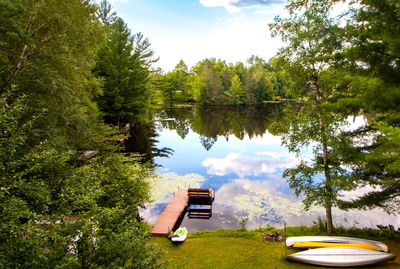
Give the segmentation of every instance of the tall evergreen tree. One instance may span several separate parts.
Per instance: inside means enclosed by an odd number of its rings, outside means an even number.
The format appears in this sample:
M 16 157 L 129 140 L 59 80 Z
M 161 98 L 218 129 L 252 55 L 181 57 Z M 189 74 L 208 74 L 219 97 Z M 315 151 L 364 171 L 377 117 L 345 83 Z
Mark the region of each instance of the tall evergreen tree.
M 139 122 L 144 120 L 147 114 L 151 95 L 150 74 L 150 65 L 154 61 L 153 57 L 154 53 L 150 48 L 150 41 L 140 33 L 132 35 L 126 24 L 121 18 L 117 18 L 110 28 L 109 38 L 98 52 L 96 65 L 94 71 L 98 76 L 103 79 L 103 94 L 97 100 L 100 109 L 104 114 L 105 121 L 116 124 L 139 121 Z
M 400 6 L 398 1 L 392 0 L 385 1 L 371 0 L 355 1 L 357 5 L 349 12 L 348 24 L 345 29 L 349 45 L 342 55 L 340 64 L 348 74 L 343 80 L 348 86 L 349 92 L 348 97 L 338 101 L 338 106 L 357 113 L 362 110 L 368 118 L 368 125 L 347 134 L 351 137 L 364 143 L 354 143 L 352 149 L 346 155 L 351 157 L 346 159 L 347 165 L 352 168 L 353 180 L 360 186 L 367 185 L 376 189 L 350 202 L 346 201 L 341 203 L 342 208 L 368 208 L 377 206 L 392 213 L 397 213 L 400 206 L 400 172 L 398 168 L 400 163 L 400 154 L 398 145 L 400 141 L 400 112 L 398 104 L 400 103 L 400 38 L 398 34 L 400 29 Z
M 102 0 L 100 3 L 100 5 L 97 11 L 97 15 L 103 25 L 110 25 L 115 22 L 116 18 L 117 20 L 117 15 L 115 11 L 112 10 L 112 7 L 110 3 L 106 0 Z
M 236 103 L 246 101 L 244 100 L 245 96 L 245 90 L 240 80 L 238 75 L 234 75 L 231 80 L 231 85 L 227 93 L 232 103 Z

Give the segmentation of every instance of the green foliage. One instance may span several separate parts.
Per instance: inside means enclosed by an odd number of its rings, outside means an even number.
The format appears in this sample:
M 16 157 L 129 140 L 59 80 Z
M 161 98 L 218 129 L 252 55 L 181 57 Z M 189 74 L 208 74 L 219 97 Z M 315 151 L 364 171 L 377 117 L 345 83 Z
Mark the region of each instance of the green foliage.
M 260 103 L 265 100 L 272 100 L 273 95 L 273 91 L 274 85 L 272 81 L 273 79 L 273 74 L 267 72 L 265 68 L 260 65 L 253 65 L 248 69 L 246 78 L 246 82 L 245 89 L 246 87 L 247 98 L 250 103 Z
M 27 147 L 28 135 L 37 118 L 36 116 L 21 126 L 21 118 L 25 113 L 24 99 L 19 100 L 12 105 L 8 104 L 5 99 L 1 99 L 3 110 L 0 116 L 1 145 L 0 160 L 1 185 L 0 202 L 2 206 L 0 212 L 1 227 L 0 234 L 1 239 L 0 260 L 1 267 L 15 267 L 19 265 L 23 267 L 38 268 L 59 266 L 71 268 L 80 267 L 86 268 L 91 266 L 108 268 L 121 266 L 131 268 L 151 267 L 157 263 L 161 253 L 145 243 L 149 238 L 149 226 L 137 222 L 139 207 L 149 200 L 148 181 L 153 175 L 147 168 L 139 165 L 134 158 L 111 152 L 104 152 L 98 157 L 83 166 L 76 166 L 75 154 L 71 151 L 58 151 L 50 144 L 42 143 L 34 147 Z
M 294 97 L 308 98 L 299 109 L 293 108 L 289 105 L 287 111 L 287 116 L 277 129 L 279 133 L 283 133 L 282 143 L 286 145 L 290 151 L 295 152 L 299 155 L 305 146 L 312 145 L 313 159 L 309 162 L 302 160 L 296 168 L 285 170 L 284 175 L 288 180 L 290 187 L 295 190 L 296 195 L 305 194 L 304 202 L 307 210 L 312 204 L 318 204 L 324 206 L 326 211 L 328 233 L 333 232 L 333 222 L 331 209 L 336 203 L 338 193 L 350 187 L 347 183 L 347 171 L 341 167 L 341 161 L 336 150 L 344 143 L 350 143 L 338 135 L 344 125 L 346 115 L 331 113 L 330 104 L 335 102 L 338 93 L 336 84 L 338 79 L 336 72 L 331 66 L 336 53 L 341 49 L 341 41 L 336 33 L 340 32 L 336 23 L 329 15 L 332 5 L 331 1 L 291 1 L 287 7 L 290 17 L 286 19 L 277 17 L 274 24 L 270 25 L 273 35 L 280 35 L 283 41 L 287 41 L 288 45 L 279 52 L 292 74 L 293 81 L 291 92 Z
M 103 79 L 102 95 L 97 98 L 97 102 L 101 111 L 103 112 L 105 120 L 108 122 L 117 124 L 131 122 L 143 122 L 148 115 L 149 106 L 151 97 L 150 73 L 149 69 L 151 64 L 155 61 L 152 57 L 154 53 L 150 48 L 150 41 L 140 33 L 132 35 L 126 24 L 121 18 L 117 18 L 108 28 L 108 40 L 102 45 L 97 54 L 97 60 L 96 65 L 93 71 L 98 77 Z
M 223 90 L 221 78 L 218 73 L 217 64 L 215 59 L 207 59 L 199 63 L 194 69 L 197 76 L 196 80 L 193 83 L 194 100 L 200 103 L 205 104 L 217 104 L 221 102 Z
M 100 5 L 96 13 L 97 17 L 99 18 L 103 25 L 110 25 L 114 23 L 117 18 L 117 16 L 116 12 L 112 11 L 112 7 L 110 3 L 106 0 L 102 0 L 100 3 Z
M 278 94 L 282 97 L 287 97 L 290 77 L 284 70 L 275 71 L 273 66 L 262 59 L 253 55 L 248 61 L 250 66 L 246 67 L 243 63 L 239 62 L 234 65 L 218 59 L 206 59 L 198 63 L 193 67 L 190 73 L 182 60 L 177 65 L 174 70 L 164 75 L 164 83 L 165 87 L 159 87 L 163 92 L 165 97 L 172 101 L 177 101 L 176 94 L 180 92 L 186 97 L 186 101 L 195 101 L 201 104 L 208 105 L 215 104 L 219 105 L 224 104 L 233 104 L 242 103 L 257 104 L 267 100 L 272 100 L 274 95 Z
M 245 93 L 244 86 L 243 88 L 242 84 L 238 75 L 234 75 L 231 80 L 231 85 L 228 91 L 227 92 L 228 97 L 231 101 L 229 102 L 234 103 L 242 102 L 244 101 Z
M 351 139 L 364 141 L 360 143 L 353 143 L 351 151 L 351 157 L 346 159 L 346 164 L 353 169 L 353 179 L 360 187 L 368 185 L 376 189 L 351 201 L 344 201 L 340 204 L 342 208 L 359 208 L 366 209 L 377 206 L 391 213 L 398 213 L 400 202 L 399 160 L 398 141 L 400 141 L 400 134 L 399 130 L 400 116 L 398 105 L 400 101 L 399 58 L 398 54 L 400 41 L 398 34 L 400 28 L 399 17 L 400 8 L 397 1 L 384 1 L 367 0 L 355 2 L 361 6 L 350 11 L 348 24 L 345 28 L 349 47 L 342 52 L 340 65 L 348 75 L 342 80 L 348 84 L 349 92 L 347 98 L 339 99 L 338 106 L 357 113 L 362 109 L 368 118 L 368 125 L 347 134 Z
M 98 43 L 103 37 L 101 27 L 95 16 L 96 7 L 88 1 L 65 0 L 59 1 L 8 0 L 0 2 L 0 11 L 2 47 L 0 54 L 0 76 L 1 80 L 0 107 L 0 221 L 0 268 L 99 268 L 126 267 L 131 268 L 158 267 L 160 252 L 147 244 L 149 237 L 149 227 L 138 220 L 138 208 L 149 200 L 148 181 L 153 175 L 147 167 L 140 166 L 135 158 L 118 153 L 118 149 L 103 139 L 116 131 L 102 124 L 96 106 L 92 100 L 100 91 L 98 80 L 93 77 L 91 70 L 93 66 Z M 98 155 L 89 161 L 85 156 L 87 150 L 98 150 Z M 144 44 L 137 37 L 138 44 Z
M 10 93 L 9 100 L 17 96 L 26 95 L 27 115 L 42 113 L 43 117 L 35 123 L 35 129 L 41 131 L 31 132 L 30 142 L 34 144 L 44 139 L 63 140 L 70 137 L 72 142 L 64 144 L 56 143 L 60 146 L 88 148 L 94 140 L 90 139 L 93 133 L 90 128 L 97 129 L 101 128 L 97 123 L 97 109 L 90 99 L 100 91 L 98 81 L 89 74 L 94 63 L 94 55 L 97 45 L 103 37 L 101 29 L 97 21 L 94 17 L 95 7 L 86 1 L 79 1 L 67 0 L 56 3 L 56 1 L 8 0 L 0 2 L 1 22 L 0 34 L 2 42 L 0 53 L 0 91 L 2 96 Z M 11 92 L 12 85 L 19 85 Z
M 318 217 L 316 221 L 313 221 L 313 224 L 312 229 L 313 229 L 317 232 L 322 233 L 326 232 L 328 230 L 327 227 L 327 220 L 320 217 Z
M 246 217 L 247 218 L 242 218 L 239 223 L 241 227 L 242 230 L 246 230 L 246 226 L 249 219 Z
M 189 72 L 187 66 L 181 59 L 172 72 L 168 72 L 164 77 L 164 82 L 166 86 L 162 88 L 162 93 L 163 91 L 164 96 L 168 97 L 171 102 L 175 94 L 179 91 L 183 97 L 187 99 L 191 99 L 190 91 Z

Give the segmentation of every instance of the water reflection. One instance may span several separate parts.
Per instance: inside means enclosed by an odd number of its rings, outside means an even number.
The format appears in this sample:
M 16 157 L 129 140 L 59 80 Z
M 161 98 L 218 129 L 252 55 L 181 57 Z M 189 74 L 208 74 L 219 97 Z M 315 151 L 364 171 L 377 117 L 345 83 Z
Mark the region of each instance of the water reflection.
M 159 141 L 156 139 L 159 135 L 157 134 L 156 129 L 154 122 L 148 124 L 142 125 L 135 125 L 130 127 L 128 139 L 124 139 L 125 152 L 131 152 L 140 153 L 142 157 L 142 163 L 150 163 L 153 167 L 157 165 L 153 162 L 155 157 L 168 157 L 173 153 L 173 149 L 166 147 L 159 148 L 157 145 Z
M 156 128 L 159 142 L 155 145 L 160 148 L 170 148 L 175 151 L 169 158 L 155 157 L 153 161 L 163 167 L 156 170 L 160 173 L 160 178 L 152 184 L 152 196 L 154 203 L 140 213 L 152 225 L 166 206 L 173 194 L 178 188 L 197 187 L 207 188 L 211 185 L 216 190 L 212 217 L 208 220 L 189 219 L 185 218 L 182 225 L 186 226 L 191 231 L 204 229 L 231 228 L 239 228 L 241 220 L 248 219 L 247 228 L 256 228 L 260 226 L 272 225 L 279 226 L 284 221 L 290 225 L 311 225 L 317 218 L 325 215 L 325 208 L 313 207 L 308 211 L 304 211 L 301 199 L 295 197 L 282 176 L 282 172 L 287 168 L 295 166 L 298 161 L 294 155 L 288 153 L 287 149 L 280 146 L 280 138 L 269 134 L 268 129 L 272 122 L 280 118 L 280 106 L 274 106 L 169 109 L 159 111 L 155 114 L 156 119 L 174 118 L 174 121 L 165 122 L 157 121 Z M 388 215 L 381 210 L 360 211 L 356 210 L 346 211 L 334 209 L 334 223 L 347 226 L 374 227 L 378 224 L 400 226 L 400 218 Z M 342 193 L 347 197 L 352 198 L 359 193 L 355 191 L 350 193 Z
M 258 176 L 262 174 L 266 174 L 273 173 L 285 168 L 294 167 L 297 161 L 294 157 L 272 152 L 257 152 L 255 156 L 244 156 L 238 153 L 230 152 L 226 157 L 221 159 L 217 158 L 207 158 L 201 164 L 207 168 L 207 173 L 211 175 L 223 176 L 230 174 L 234 174 L 242 178 L 246 176 Z
M 161 121 L 161 127 L 171 130 L 176 130 L 177 134 L 183 139 L 187 136 L 190 130 L 200 135 L 200 141 L 206 150 L 210 150 L 217 140 L 221 137 L 228 141 L 232 134 L 238 139 L 242 139 L 246 136 L 251 139 L 257 136 L 263 136 L 272 122 L 279 120 L 282 116 L 282 106 L 278 104 L 269 104 L 271 105 L 251 106 L 237 106 L 185 108 L 180 108 L 176 109 L 172 108 L 162 109 L 156 113 L 156 117 L 160 119 L 176 119 L 173 121 Z

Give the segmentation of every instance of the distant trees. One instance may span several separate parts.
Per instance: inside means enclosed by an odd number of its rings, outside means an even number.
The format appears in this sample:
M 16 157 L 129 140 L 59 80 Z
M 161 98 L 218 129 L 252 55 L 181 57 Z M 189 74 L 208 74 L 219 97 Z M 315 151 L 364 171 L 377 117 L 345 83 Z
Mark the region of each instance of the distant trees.
M 245 97 L 245 90 L 242 84 L 238 75 L 236 73 L 231 79 L 230 83 L 230 87 L 227 92 L 228 98 L 229 101 L 230 99 L 230 103 L 234 103 L 243 102 Z
M 176 92 L 177 93 L 179 91 L 183 97 L 187 99 L 192 97 L 191 92 L 189 74 L 188 68 L 184 61 L 180 60 L 173 71 L 169 72 L 165 75 L 163 79 L 164 85 L 161 89 L 162 92 L 165 97 L 167 97 L 171 102 Z
M 199 62 L 189 71 L 185 63 L 181 59 L 173 71 L 167 72 L 164 76 L 165 85 L 162 89 L 164 96 L 172 100 L 177 93 L 180 92 L 184 100 L 193 100 L 201 104 L 233 104 L 242 103 L 255 104 L 270 100 L 277 96 L 284 98 L 288 97 L 288 87 L 290 84 L 290 79 L 289 75 L 278 69 L 274 70 L 274 66 L 255 55 L 248 59 L 248 67 L 240 62 L 234 64 L 228 64 L 224 61 L 215 59 L 206 59 Z

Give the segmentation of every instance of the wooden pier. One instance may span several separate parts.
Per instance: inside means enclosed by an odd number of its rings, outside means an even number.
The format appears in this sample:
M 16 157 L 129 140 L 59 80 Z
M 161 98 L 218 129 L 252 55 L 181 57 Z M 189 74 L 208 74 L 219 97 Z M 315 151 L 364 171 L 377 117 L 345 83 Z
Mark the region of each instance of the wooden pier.
M 168 235 L 170 231 L 172 231 L 177 221 L 181 216 L 185 210 L 187 206 L 188 200 L 188 190 L 178 190 L 166 208 L 162 213 L 154 225 L 151 233 L 154 235 L 162 235 L 160 236 Z
M 189 212 L 189 218 L 208 219 L 212 217 L 212 208 L 211 206 L 214 200 L 214 190 L 210 189 L 198 189 L 190 188 L 187 190 L 178 190 L 165 209 L 161 214 L 154 225 L 151 234 L 154 235 L 165 236 L 167 235 L 176 228 L 178 228 L 174 226 L 179 226 L 183 219 L 187 211 Z M 206 209 L 201 205 L 207 205 Z

